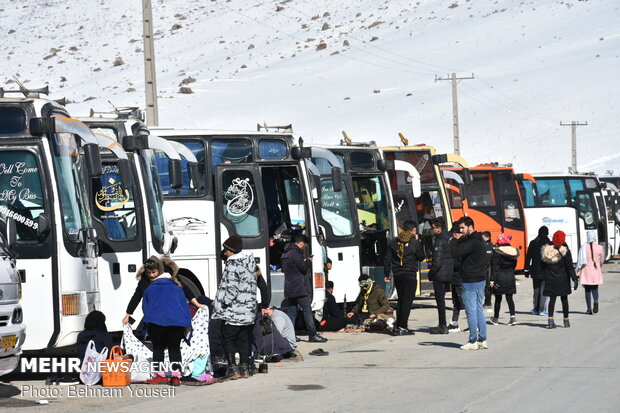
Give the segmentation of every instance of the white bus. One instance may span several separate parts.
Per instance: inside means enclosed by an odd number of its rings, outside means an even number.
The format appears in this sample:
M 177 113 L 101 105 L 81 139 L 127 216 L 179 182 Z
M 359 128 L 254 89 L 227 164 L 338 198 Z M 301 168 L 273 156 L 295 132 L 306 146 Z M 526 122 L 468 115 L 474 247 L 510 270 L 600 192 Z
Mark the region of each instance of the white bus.
M 329 273 L 329 279 L 334 282 L 334 296 L 339 303 L 353 302 L 359 293 L 358 276 L 363 273 L 367 274 L 376 282 L 385 288 L 384 275 L 384 259 L 390 240 L 399 234 L 395 207 L 393 200 L 388 172 L 403 171 L 409 177 L 407 186 L 410 198 L 421 196 L 420 175 L 413 165 L 400 160 L 386 160 L 383 153 L 373 142 L 344 144 L 324 148 L 330 150 L 336 157 L 343 172 L 342 176 L 345 182 L 341 193 L 333 198 L 322 195 L 316 213 L 320 225 L 325 228 L 325 244 L 327 248 L 327 255 L 332 262 L 332 268 Z M 329 165 L 323 160 L 314 158 L 315 163 L 323 174 L 321 192 L 328 195 L 331 191 L 331 180 L 327 174 Z
M 597 241 L 606 249 L 608 259 L 611 255 L 610 240 L 608 236 L 608 226 L 605 200 L 601 191 L 601 185 L 597 177 L 592 175 L 542 174 L 532 174 L 535 183 L 522 178 L 519 183 L 521 191 L 528 231 L 528 242 L 536 237 L 540 226 L 544 225 L 549 227 L 550 237 L 556 230 L 561 230 L 566 233 L 566 242 L 572 252 L 573 262 L 577 261 L 579 248 L 586 240 L 586 230 L 594 230 L 597 234 Z
M 178 241 L 178 248 L 172 256 L 181 268 L 180 273 L 197 281 L 197 287 L 207 296 L 214 297 L 221 272 L 220 244 L 233 234 L 243 237 L 244 249 L 252 252 L 271 290 L 271 303 L 279 307 L 283 301 L 284 278 L 280 265 L 280 257 L 286 244 L 298 233 L 306 234 L 311 240 L 308 255 L 314 255 L 312 272 L 313 298 L 313 310 L 321 309 L 324 302 L 324 253 L 321 230 L 317 221 L 315 206 L 324 194 L 318 182 L 319 174 L 308 159 L 313 156 L 323 156 L 334 159 L 328 151 L 302 147 L 300 138 L 289 132 L 263 132 L 196 130 L 176 130 L 159 128 L 152 131 L 158 135 L 183 144 L 195 155 L 200 167 L 192 174 L 187 162 L 183 161 L 183 189 L 173 189 L 167 180 L 165 161 L 158 164 L 165 199 L 164 208 L 165 217 Z M 334 172 L 336 179 L 342 184 L 338 174 Z
M 74 344 L 78 333 L 82 330 L 85 316 L 99 305 L 96 247 L 97 240 L 93 229 L 84 176 L 100 176 L 101 162 L 97 139 L 85 125 L 69 116 L 65 108 L 53 101 L 35 98 L 16 98 L 0 97 L 0 219 L 12 218 L 16 224 L 16 240 L 14 248 L 18 255 L 17 266 L 23 289 L 22 305 L 24 316 L 29 325 L 29 332 L 23 348 L 27 350 L 38 350 Z M 23 88 L 26 97 L 31 94 Z M 0 91 L 1 97 L 6 91 Z

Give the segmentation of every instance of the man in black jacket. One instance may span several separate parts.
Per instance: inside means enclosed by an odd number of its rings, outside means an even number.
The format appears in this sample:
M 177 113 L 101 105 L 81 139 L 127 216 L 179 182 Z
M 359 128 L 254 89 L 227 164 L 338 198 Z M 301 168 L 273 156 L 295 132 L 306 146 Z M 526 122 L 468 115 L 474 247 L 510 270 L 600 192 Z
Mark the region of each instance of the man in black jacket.
M 475 230 L 473 220 L 469 217 L 465 217 L 459 222 L 460 234 L 454 234 L 454 238 L 450 242 L 452 257 L 460 259 L 460 273 L 463 283 L 463 292 L 462 297 L 466 312 L 469 329 L 469 341 L 460 349 L 469 350 L 487 349 L 487 336 L 486 321 L 483 310 L 484 293 L 486 282 L 486 269 L 484 265 L 486 258 L 486 250 L 480 233 Z
M 308 258 L 304 257 L 303 251 L 309 243 L 309 238 L 301 233 L 293 238 L 293 243 L 287 245 L 281 258 L 281 265 L 285 280 L 284 285 L 284 295 L 288 302 L 287 312 L 294 326 L 295 324 L 298 304 L 301 308 L 303 313 L 303 317 L 308 333 L 310 342 L 325 342 L 328 340 L 318 334 L 314 322 L 311 305 L 312 299 L 312 288 L 309 274 L 308 273 L 312 268 L 312 257 Z
M 428 277 L 433 284 L 438 313 L 439 323 L 438 327 L 431 330 L 431 334 L 448 334 L 448 329 L 446 321 L 445 304 L 445 293 L 449 291 L 454 272 L 454 260 L 451 255 L 449 242 L 451 235 L 445 228 L 445 221 L 441 218 L 436 218 L 432 220 L 432 231 L 435 236 L 431 265 Z
M 417 234 L 417 222 L 410 220 L 406 220 L 403 225 L 403 230 L 398 237 L 394 238 L 388 246 L 384 262 L 385 282 L 387 283 L 391 282 L 390 272 L 393 276 L 394 285 L 397 291 L 398 296 L 397 309 L 397 324 L 394 330 L 394 335 L 409 335 L 414 333 L 408 329 L 408 320 L 417 285 L 417 274 L 419 267 L 419 261 L 424 260 L 424 253 L 422 245 Z
M 545 283 L 545 278 L 542 273 L 541 262 L 541 252 L 543 247 L 551 243 L 548 237 L 549 231 L 548 227 L 543 225 L 539 228 L 537 237 L 531 241 L 528 247 L 525 262 L 525 277 L 531 276 L 533 283 L 533 307 L 530 313 L 537 315 L 547 315 L 546 309 L 547 305 L 547 297 L 543 295 Z

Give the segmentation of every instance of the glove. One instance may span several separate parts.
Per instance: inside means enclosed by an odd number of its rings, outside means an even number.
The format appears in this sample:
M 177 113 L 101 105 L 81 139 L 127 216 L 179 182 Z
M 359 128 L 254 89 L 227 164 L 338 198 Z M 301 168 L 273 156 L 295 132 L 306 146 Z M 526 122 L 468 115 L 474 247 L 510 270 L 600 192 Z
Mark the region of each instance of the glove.
M 531 277 L 530 276 L 529 271 L 527 270 L 524 271 L 524 276 L 527 278 Z
M 574 290 L 577 290 L 579 283 L 579 281 L 577 280 L 575 281 L 574 282 L 574 287 L 573 285 Z

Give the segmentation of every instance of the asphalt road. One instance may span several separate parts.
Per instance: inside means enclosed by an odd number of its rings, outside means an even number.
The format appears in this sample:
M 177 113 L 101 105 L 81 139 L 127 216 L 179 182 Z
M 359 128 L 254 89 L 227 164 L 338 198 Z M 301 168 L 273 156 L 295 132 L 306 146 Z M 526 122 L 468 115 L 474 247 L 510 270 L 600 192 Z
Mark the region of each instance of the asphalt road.
M 620 412 L 620 334 L 617 317 L 620 312 L 620 264 L 607 264 L 605 282 L 601 288 L 600 312 L 595 315 L 585 315 L 584 291 L 581 287 L 569 297 L 572 328 L 545 329 L 546 317 L 530 315 L 532 282 L 519 276 L 518 293 L 515 298 L 519 326 L 509 326 L 505 299 L 498 326 L 488 326 L 488 350 L 463 351 L 458 348 L 468 339 L 465 332 L 438 336 L 428 334 L 428 329 L 438 322 L 432 299 L 417 299 L 409 324 L 418 332 L 413 336 L 398 337 L 365 333 L 325 333 L 330 342 L 318 345 L 305 342 L 299 343 L 305 361 L 269 365 L 269 374 L 257 374 L 253 378 L 202 387 L 180 387 L 173 390 L 166 386 L 133 385 L 107 397 L 100 386 L 91 387 L 89 396 L 78 393 L 86 387 L 47 386 L 39 379 L 0 384 L 0 410 L 8 412 L 126 412 L 132 410 L 152 413 L 197 410 L 226 412 L 233 411 L 310 412 L 375 411 L 479 412 Z M 306 354 L 319 346 L 329 352 L 328 356 L 317 357 Z M 556 307 L 556 323 L 561 324 L 562 313 Z M 45 399 L 50 403 L 42 406 L 35 401 Z M 466 325 L 463 313 L 461 325 Z

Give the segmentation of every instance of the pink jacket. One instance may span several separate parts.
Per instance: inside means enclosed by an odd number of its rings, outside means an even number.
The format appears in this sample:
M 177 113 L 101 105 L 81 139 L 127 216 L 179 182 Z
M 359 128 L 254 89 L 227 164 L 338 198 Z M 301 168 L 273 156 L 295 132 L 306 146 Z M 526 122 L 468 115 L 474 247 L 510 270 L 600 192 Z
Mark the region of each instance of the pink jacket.
M 587 243 L 581 248 L 585 248 L 587 257 L 587 264 L 578 269 L 577 274 L 580 278 L 581 285 L 598 285 L 603 284 L 602 267 L 604 260 L 604 248 L 596 243 Z M 596 267 L 594 266 L 594 262 L 596 262 Z M 590 247 L 592 244 L 592 250 Z

